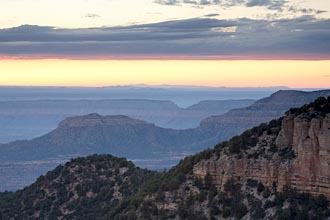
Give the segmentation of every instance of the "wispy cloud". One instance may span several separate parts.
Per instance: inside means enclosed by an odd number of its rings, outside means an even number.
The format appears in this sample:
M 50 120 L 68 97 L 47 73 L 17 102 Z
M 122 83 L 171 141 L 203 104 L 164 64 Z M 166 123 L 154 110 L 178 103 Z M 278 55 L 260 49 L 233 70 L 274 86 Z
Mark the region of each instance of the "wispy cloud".
M 308 16 L 294 19 L 282 19 L 273 21 L 244 19 L 230 20 L 221 20 L 213 18 L 198 18 L 122 27 L 110 27 L 79 29 L 59 29 L 52 27 L 44 27 L 27 25 L 8 29 L 0 29 L 0 55 L 7 56 L 34 55 L 87 56 L 118 56 L 127 55 L 132 56 L 144 54 L 149 56 L 162 54 L 185 55 L 236 56 L 247 56 L 252 54 L 261 56 L 293 58 L 298 57 L 310 57 L 314 58 L 323 57 L 330 58 L 330 20 L 316 20 Z
M 198 7 L 202 9 L 204 5 L 205 6 L 212 5 L 217 5 L 223 7 L 221 8 L 226 8 L 237 7 L 237 6 L 250 8 L 255 7 L 263 7 L 267 10 L 275 12 L 285 12 L 302 14 L 311 15 L 315 15 L 328 12 L 324 10 L 319 10 L 311 8 L 306 8 L 298 7 L 294 1 L 286 0 L 154 0 L 154 2 L 159 4 L 166 5 L 192 5 L 192 7 Z
M 155 0 L 155 2 L 160 4 L 167 5 L 178 5 L 182 4 L 203 5 L 219 5 L 227 7 L 238 6 L 244 5 L 248 7 L 263 6 L 273 9 L 271 8 L 276 9 L 281 7 L 284 6 L 287 1 L 283 0 Z
M 94 19 L 100 18 L 101 16 L 97 14 L 92 13 L 88 13 L 83 17 L 87 18 Z
M 308 8 L 294 6 L 290 6 L 289 8 L 288 6 L 288 11 L 295 13 L 310 14 L 317 14 L 315 15 L 325 13 L 328 11 L 324 10 L 319 10 Z

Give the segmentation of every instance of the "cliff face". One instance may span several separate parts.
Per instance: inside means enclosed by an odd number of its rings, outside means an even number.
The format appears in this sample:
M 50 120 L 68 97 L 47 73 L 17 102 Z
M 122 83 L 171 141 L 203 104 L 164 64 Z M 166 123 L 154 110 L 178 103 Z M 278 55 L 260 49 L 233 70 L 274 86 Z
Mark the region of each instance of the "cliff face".
M 276 186 L 281 192 L 286 184 L 302 192 L 308 192 L 315 195 L 323 194 L 330 198 L 330 114 L 325 116 L 316 118 L 309 118 L 302 115 L 296 117 L 292 115 L 285 117 L 282 121 L 281 129 L 278 135 L 263 135 L 259 137 L 258 144 L 240 155 L 235 155 L 221 154 L 219 158 L 214 156 L 208 160 L 203 160 L 194 166 L 194 174 L 201 177 L 205 177 L 207 173 L 210 173 L 217 187 L 221 187 L 231 178 L 255 179 L 270 187 Z M 275 146 L 275 142 L 277 153 L 270 148 Z
M 285 147 L 288 144 L 292 144 L 293 150 L 296 152 L 297 156 L 293 161 L 292 166 L 289 166 L 290 172 L 287 176 L 287 183 L 303 191 L 311 192 L 313 194 L 324 194 L 330 197 L 330 115 L 325 116 L 327 117 L 308 119 L 299 117 L 295 118 L 288 118 L 283 121 L 283 127 L 281 132 L 277 139 L 277 145 L 281 148 Z

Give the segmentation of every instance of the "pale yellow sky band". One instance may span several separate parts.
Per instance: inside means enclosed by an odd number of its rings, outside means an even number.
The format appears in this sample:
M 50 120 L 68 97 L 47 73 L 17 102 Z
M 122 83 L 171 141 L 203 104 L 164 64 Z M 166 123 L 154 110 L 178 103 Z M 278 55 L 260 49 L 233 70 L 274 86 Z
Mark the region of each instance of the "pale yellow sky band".
M 0 85 L 41 86 L 109 86 L 113 85 L 144 84 L 156 85 L 161 84 L 186 85 L 221 86 L 231 86 L 235 87 L 248 86 L 287 86 L 295 88 L 330 88 L 330 60 L 314 61 L 292 60 L 234 60 L 230 61 L 198 60 L 119 60 L 115 61 L 99 60 L 0 60 Z

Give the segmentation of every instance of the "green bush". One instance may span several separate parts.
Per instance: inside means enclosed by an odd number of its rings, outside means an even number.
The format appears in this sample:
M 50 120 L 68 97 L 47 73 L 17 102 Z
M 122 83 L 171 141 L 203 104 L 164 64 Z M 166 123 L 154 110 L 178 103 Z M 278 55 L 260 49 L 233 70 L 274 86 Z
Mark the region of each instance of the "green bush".
M 210 189 L 213 184 L 213 180 L 211 175 L 209 174 L 211 173 L 207 173 L 204 178 L 204 184 L 206 189 Z
M 259 181 L 257 188 L 258 193 L 260 193 L 264 191 L 265 190 L 265 186 L 260 182 Z
M 279 155 L 282 159 L 286 160 L 290 160 L 294 158 L 295 158 L 296 155 L 295 154 L 294 149 L 293 151 L 292 147 L 288 147 L 284 148 L 279 151 Z
M 275 143 L 271 143 L 269 150 L 270 152 L 274 153 L 278 152 L 278 148 L 276 144 Z

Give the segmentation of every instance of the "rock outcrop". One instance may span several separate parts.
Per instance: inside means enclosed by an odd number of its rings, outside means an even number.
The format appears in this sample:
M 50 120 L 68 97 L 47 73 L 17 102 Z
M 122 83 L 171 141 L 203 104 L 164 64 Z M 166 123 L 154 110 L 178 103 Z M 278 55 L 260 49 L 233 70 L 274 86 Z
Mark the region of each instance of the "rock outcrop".
M 280 191 L 286 186 L 290 186 L 302 192 L 307 192 L 316 195 L 324 194 L 330 199 L 330 114 L 314 118 L 308 117 L 303 114 L 298 116 L 290 115 L 284 118 L 283 117 L 281 129 L 278 135 L 264 135 L 260 137 L 257 145 L 246 151 L 246 154 L 234 155 L 221 154 L 220 158 L 214 157 L 208 160 L 204 160 L 194 166 L 194 174 L 204 178 L 207 173 L 211 174 L 216 184 L 221 188 L 231 178 L 255 179 L 270 187 L 276 186 Z M 261 150 L 259 149 L 264 149 L 263 155 L 259 155 L 258 158 L 249 156 Z M 278 152 L 274 153 L 270 150 L 271 146 L 275 147 L 274 141 Z

